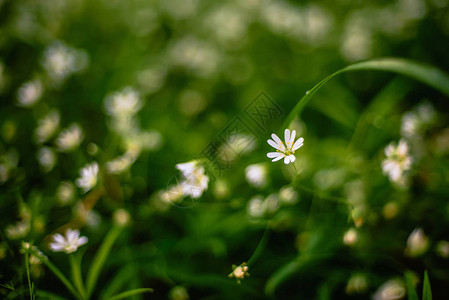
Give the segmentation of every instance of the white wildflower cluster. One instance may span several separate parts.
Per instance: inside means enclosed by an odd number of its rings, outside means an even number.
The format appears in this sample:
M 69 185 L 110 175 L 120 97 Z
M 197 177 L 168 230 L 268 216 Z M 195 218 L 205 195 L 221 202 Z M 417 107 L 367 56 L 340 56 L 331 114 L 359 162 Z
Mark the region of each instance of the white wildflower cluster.
M 84 192 L 86 192 L 90 190 L 94 187 L 96 186 L 98 178 L 99 167 L 97 162 L 93 162 L 93 163 L 85 165 L 80 171 L 80 176 L 76 181 L 76 185 L 81 188 Z
M 281 140 L 275 133 L 271 135 L 272 139 L 268 139 L 267 141 L 269 145 L 276 149 L 276 152 L 271 152 L 267 153 L 267 157 L 272 159 L 273 162 L 283 159 L 285 164 L 293 163 L 296 159 L 295 154 L 294 156 L 296 150 L 303 146 L 304 142 L 304 138 L 302 137 L 295 141 L 296 131 L 294 130 L 290 133 L 290 129 L 285 129 L 284 135 L 285 139 L 285 145 Z
M 397 145 L 393 142 L 388 145 L 384 150 L 386 158 L 382 163 L 382 169 L 383 173 L 389 177 L 390 181 L 396 184 L 401 185 L 406 185 L 408 177 L 406 175 L 406 171 L 410 171 L 412 163 L 412 159 L 409 153 L 409 147 L 406 141 L 401 139 Z
M 53 235 L 53 242 L 49 245 L 51 249 L 55 252 L 64 252 L 68 254 L 72 253 L 78 250 L 78 248 L 88 242 L 88 238 L 84 236 L 80 236 L 79 230 L 67 229 L 65 236 L 58 233 Z
M 431 126 L 435 124 L 436 118 L 436 112 L 433 106 L 428 102 L 424 102 L 419 105 L 413 110 L 405 113 L 402 118 L 401 129 L 401 133 L 404 137 L 408 139 L 412 139 L 421 138 L 423 133 L 427 129 Z
M 88 57 L 86 51 L 71 48 L 61 42 L 53 42 L 45 51 L 42 60 L 42 64 L 47 73 L 48 77 L 55 86 L 62 84 L 66 79 L 74 73 L 80 72 L 86 68 L 88 63 Z
M 24 205 L 23 204 L 20 208 L 20 214 L 19 212 L 20 221 L 16 222 L 15 224 L 9 225 L 5 228 L 5 232 L 6 236 L 10 239 L 17 239 L 24 238 L 28 233 L 30 229 L 31 225 L 31 213 L 29 209 L 29 208 Z
M 280 189 L 279 193 L 273 193 L 264 198 L 263 196 L 257 195 L 250 199 L 247 205 L 247 213 L 250 217 L 254 219 L 258 219 L 271 216 L 275 214 L 283 205 L 290 205 L 295 204 L 298 200 L 298 193 L 290 186 L 285 186 Z
M 37 103 L 43 95 L 44 89 L 43 85 L 40 79 L 35 79 L 33 80 L 25 83 L 18 89 L 17 94 L 17 105 L 23 107 L 30 107 Z
M 136 115 L 143 105 L 139 92 L 131 87 L 126 87 L 122 90 L 108 95 L 105 99 L 105 107 L 107 114 L 111 116 L 111 127 L 120 137 L 125 149 L 125 153 L 111 160 L 106 163 L 106 171 L 111 174 L 120 174 L 128 170 L 137 159 L 143 150 L 153 150 L 159 147 L 161 143 L 161 136 L 159 132 L 155 131 L 142 131 L 139 127 Z
M 404 282 L 400 279 L 391 279 L 380 286 L 375 293 L 372 298 L 374 300 L 398 300 L 403 298 L 406 294 L 406 290 Z
M 182 174 L 182 179 L 177 184 L 169 186 L 168 188 L 160 193 L 160 198 L 166 203 L 175 203 L 184 197 L 188 196 L 194 199 L 200 198 L 205 190 L 207 190 L 209 182 L 209 177 L 205 173 L 205 168 L 201 165 L 199 161 L 194 160 L 186 163 L 177 164 L 176 167 Z
M 244 14 L 244 12 L 236 6 L 231 4 L 223 5 L 213 11 L 206 19 L 206 23 L 218 41 L 222 43 L 226 46 L 235 47 L 241 44 L 245 40 L 244 37 L 246 34 L 249 20 L 249 16 Z

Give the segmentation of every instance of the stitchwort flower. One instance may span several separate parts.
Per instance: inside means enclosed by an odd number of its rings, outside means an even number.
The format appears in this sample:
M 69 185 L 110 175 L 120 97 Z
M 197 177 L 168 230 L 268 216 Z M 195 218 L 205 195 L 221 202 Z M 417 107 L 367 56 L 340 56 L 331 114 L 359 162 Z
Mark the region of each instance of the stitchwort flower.
M 274 133 L 271 135 L 272 139 L 268 139 L 267 141 L 269 145 L 276 149 L 276 152 L 271 152 L 267 153 L 267 158 L 273 158 L 273 162 L 277 161 L 284 158 L 284 163 L 287 164 L 294 162 L 296 158 L 294 154 L 296 150 L 303 146 L 304 139 L 301 136 L 295 143 L 296 132 L 294 129 L 291 133 L 289 129 L 285 129 L 285 135 L 284 133 L 285 141 L 285 146 L 279 137 Z
M 86 192 L 93 188 L 97 183 L 97 178 L 99 170 L 98 164 L 97 162 L 93 162 L 93 163 L 87 165 L 83 168 L 80 171 L 80 175 L 81 175 L 76 181 L 77 186 L 83 189 L 84 192 Z
M 51 249 L 55 252 L 64 252 L 68 254 L 77 251 L 78 247 L 82 246 L 88 242 L 88 238 L 84 236 L 80 236 L 80 232 L 77 230 L 68 229 L 65 234 L 65 238 L 62 234 L 53 234 L 53 242 L 49 245 Z

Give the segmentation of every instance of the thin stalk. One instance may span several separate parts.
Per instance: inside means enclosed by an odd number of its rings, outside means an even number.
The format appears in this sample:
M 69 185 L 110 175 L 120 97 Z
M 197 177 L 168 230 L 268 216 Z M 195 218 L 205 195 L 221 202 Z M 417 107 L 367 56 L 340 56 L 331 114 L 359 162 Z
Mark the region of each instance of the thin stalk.
M 256 249 L 251 257 L 248 261 L 247 263 L 248 267 L 254 264 L 255 261 L 259 258 L 263 251 L 265 249 L 268 242 L 269 236 L 269 230 L 268 226 L 267 226 L 261 239 Z
M 80 265 L 80 261 L 75 256 L 75 254 L 70 254 L 70 259 L 72 275 L 73 280 L 76 287 L 79 293 L 83 299 L 86 299 L 86 293 L 82 278 L 81 270 Z
M 28 249 L 25 253 L 25 260 L 27 275 L 28 282 L 30 295 L 30 299 L 32 300 L 34 299 L 33 294 L 31 283 L 30 273 L 29 262 L 29 254 Z

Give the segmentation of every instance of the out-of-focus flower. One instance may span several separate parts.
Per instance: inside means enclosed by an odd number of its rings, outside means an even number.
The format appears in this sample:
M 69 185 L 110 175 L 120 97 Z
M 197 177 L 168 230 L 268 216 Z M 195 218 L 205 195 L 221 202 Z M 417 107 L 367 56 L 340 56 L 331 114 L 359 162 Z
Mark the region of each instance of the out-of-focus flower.
M 37 158 L 44 172 L 48 172 L 51 171 L 56 163 L 57 158 L 55 152 L 49 147 L 43 147 L 38 150 L 37 154 Z
M 351 276 L 345 288 L 345 292 L 349 295 L 360 294 L 364 293 L 367 290 L 368 286 L 368 281 L 365 275 L 361 274 L 353 274 L 355 275 Z
M 128 170 L 133 163 L 135 162 L 136 158 L 132 153 L 127 152 L 123 155 L 112 160 L 106 163 L 106 169 L 108 173 L 113 174 L 120 174 Z
M 405 286 L 402 280 L 398 279 L 393 279 L 386 282 L 379 287 L 376 292 L 373 296 L 372 300 L 396 300 L 401 299 L 406 295 L 406 291 Z
M 144 70 L 138 73 L 137 78 L 138 83 L 141 90 L 145 93 L 149 94 L 157 92 L 158 90 L 162 88 L 165 82 L 167 74 L 166 68 L 162 66 L 155 66 Z
M 54 110 L 53 110 L 47 114 L 44 118 L 38 121 L 38 125 L 35 131 L 34 136 L 36 142 L 39 143 L 43 143 L 45 142 L 54 135 L 59 126 L 60 119 L 60 115 L 58 111 Z
M 343 243 L 346 245 L 351 246 L 353 245 L 357 242 L 358 238 L 358 234 L 356 229 L 355 228 L 351 228 L 345 232 L 343 238 Z
M 394 201 L 389 201 L 391 202 L 386 203 L 383 208 L 382 213 L 385 219 L 393 219 L 398 213 L 400 209 L 399 205 L 398 203 Z
M 404 137 L 409 138 L 414 138 L 423 134 L 423 132 L 433 124 L 435 123 L 436 119 L 436 112 L 433 106 L 428 102 L 422 103 L 413 110 L 405 113 L 402 118 L 401 129 L 401 133 Z
M 285 164 L 293 163 L 296 159 L 294 154 L 296 150 L 303 146 L 304 140 L 301 136 L 295 143 L 296 131 L 297 130 L 293 130 L 290 135 L 290 129 L 285 129 L 285 141 L 286 145 L 284 145 L 280 138 L 274 133 L 271 135 L 272 139 L 268 139 L 267 141 L 269 145 L 276 149 L 276 152 L 271 152 L 267 153 L 267 157 L 273 158 L 273 162 L 277 161 L 283 158 Z
M 64 252 L 67 254 L 77 251 L 78 247 L 82 246 L 88 242 L 88 238 L 84 236 L 80 236 L 80 232 L 77 230 L 68 229 L 65 234 L 65 237 L 59 233 L 53 235 L 53 242 L 49 244 L 50 248 L 55 252 Z
M 245 134 L 230 134 L 225 143 L 220 146 L 218 150 L 218 154 L 220 159 L 226 162 L 232 162 L 240 155 L 251 152 L 255 148 L 256 144 L 256 138 L 253 136 Z
M 139 93 L 131 87 L 125 87 L 122 91 L 116 92 L 111 95 L 107 96 L 105 101 L 105 105 L 107 113 L 115 118 L 128 118 L 134 116 L 142 107 L 142 103 Z
M 206 24 L 212 31 L 217 40 L 227 46 L 231 47 L 235 47 L 241 44 L 245 39 L 243 38 L 246 34 L 249 17 L 244 15 L 242 10 L 232 5 L 223 5 L 212 12 L 206 19 Z
M 247 208 L 247 212 L 250 217 L 255 218 L 259 218 L 263 216 L 265 212 L 264 200 L 263 197 L 259 196 L 254 196 L 248 203 Z
M 240 266 L 232 265 L 233 271 L 227 276 L 230 278 L 235 278 L 240 285 L 241 280 L 250 275 L 248 272 L 248 268 L 249 269 L 246 263 L 247 262 L 243 262 Z
M 160 192 L 159 194 L 159 198 L 165 203 L 173 204 L 174 203 L 181 199 L 184 195 L 183 191 L 183 187 L 180 185 L 172 185 L 165 190 Z
M 60 151 L 67 152 L 74 150 L 79 146 L 84 137 L 83 136 L 83 132 L 81 128 L 78 124 L 72 124 L 66 129 L 61 132 L 57 138 L 56 143 L 56 144 Z
M 194 116 L 201 112 L 205 108 L 207 103 L 204 95 L 196 90 L 188 89 L 183 91 L 180 95 L 178 99 L 178 106 L 181 112 L 187 116 Z
M 180 184 L 182 188 L 184 195 L 189 196 L 193 198 L 200 198 L 202 194 L 208 187 L 209 177 L 205 173 L 204 167 L 200 165 L 198 161 L 189 162 L 176 165 L 176 168 L 182 172 L 184 179 Z
M 62 181 L 57 188 L 56 193 L 56 197 L 59 202 L 63 205 L 69 204 L 74 198 L 75 192 L 75 187 L 72 182 L 68 181 Z
M 88 57 L 86 52 L 82 50 L 78 50 L 68 47 L 64 43 L 60 42 L 55 42 L 46 49 L 43 56 L 42 60 L 42 64 L 47 73 L 49 77 L 55 85 L 58 85 L 65 81 L 65 79 L 74 73 L 81 71 L 86 68 L 88 61 Z
M 248 182 L 249 183 L 255 187 L 260 188 L 264 187 L 267 183 L 267 169 L 265 165 L 263 164 L 252 164 L 254 165 L 249 165 L 245 170 L 245 177 Z
M 16 149 L 10 149 L 5 153 L 1 155 L 0 156 L 0 184 L 2 184 L 7 181 L 10 177 L 14 169 L 16 169 L 19 161 L 19 155 Z
M 438 242 L 435 249 L 438 255 L 443 258 L 449 258 L 449 241 L 444 241 L 444 240 Z
M 345 34 L 344 32 L 342 43 L 340 47 L 340 51 L 344 57 L 349 61 L 356 61 L 369 58 L 372 55 L 373 47 L 372 30 L 370 25 L 367 21 L 367 17 L 363 14 L 359 12 L 355 12 L 349 17 L 347 22 L 345 26 Z
M 386 159 L 382 163 L 382 169 L 384 174 L 388 175 L 390 181 L 395 182 L 399 182 L 403 176 L 405 171 L 410 170 L 412 162 L 412 159 L 409 154 L 409 149 L 408 145 L 406 141 L 401 139 L 396 147 L 393 142 L 388 145 L 385 150 Z
M 185 287 L 181 286 L 176 286 L 172 288 L 169 293 L 169 299 L 172 300 L 189 300 L 190 298 L 188 293 Z
M 265 211 L 266 214 L 271 215 L 273 214 L 279 209 L 280 205 L 279 199 L 277 194 L 269 194 L 264 201 L 264 205 Z
M 81 188 L 82 188 L 84 192 L 86 192 L 93 188 L 97 183 L 97 178 L 99 170 L 98 163 L 94 162 L 92 163 L 84 166 L 80 171 L 80 176 L 76 181 L 76 185 Z
M 260 6 L 263 7 L 262 14 L 262 19 L 264 20 L 271 30 L 279 34 L 283 34 L 289 37 L 298 38 L 302 37 L 303 31 L 304 26 L 305 28 L 304 20 L 301 13 L 298 8 L 284 1 L 273 1 L 268 4 Z
M 281 188 L 279 192 L 279 198 L 282 204 L 295 204 L 298 200 L 298 195 L 297 191 L 295 191 L 293 187 L 289 186 L 285 186 Z
M 18 222 L 14 225 L 10 225 L 5 228 L 5 232 L 6 236 L 10 239 L 17 239 L 25 237 L 28 233 L 30 229 L 30 223 L 29 219 L 25 219 L 23 220 Z
M 131 217 L 128 211 L 124 209 L 119 209 L 115 211 L 113 216 L 114 222 L 121 226 L 123 226 L 127 225 L 130 221 Z
M 428 237 L 424 234 L 424 231 L 420 228 L 416 228 L 409 236 L 407 240 L 407 246 L 405 250 L 405 252 L 408 256 L 415 257 L 419 256 L 425 253 L 427 250 L 429 246 L 429 241 Z
M 41 97 L 44 89 L 42 83 L 39 79 L 35 79 L 35 80 L 24 83 L 19 89 L 17 93 L 17 105 L 19 106 L 26 107 L 30 107 L 34 105 Z

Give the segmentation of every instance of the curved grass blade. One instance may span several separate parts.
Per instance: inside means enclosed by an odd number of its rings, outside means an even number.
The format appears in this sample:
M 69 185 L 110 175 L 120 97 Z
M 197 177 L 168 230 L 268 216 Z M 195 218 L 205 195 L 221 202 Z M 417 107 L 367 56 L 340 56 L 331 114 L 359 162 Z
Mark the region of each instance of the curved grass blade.
M 432 300 L 432 295 L 430 283 L 428 276 L 427 269 L 424 274 L 424 280 L 423 289 L 422 300 Z
M 325 78 L 316 85 L 303 96 L 292 110 L 285 120 L 283 128 L 287 128 L 296 116 L 298 116 L 316 92 L 328 81 L 337 75 L 346 72 L 354 71 L 371 70 L 385 71 L 392 72 L 407 76 L 422 82 L 449 96 L 449 76 L 440 70 L 432 66 L 404 59 L 394 58 L 385 58 L 381 59 L 377 59 L 356 63 L 340 70 L 332 74 Z
M 115 300 L 127 298 L 131 296 L 132 296 L 144 293 L 150 293 L 154 291 L 153 289 L 149 288 L 141 288 L 139 289 L 129 290 L 109 298 L 109 300 Z
M 100 272 L 108 256 L 115 241 L 121 232 L 124 227 L 115 224 L 112 228 L 108 233 L 103 241 L 103 242 L 96 254 L 91 265 L 87 275 L 86 285 L 87 293 L 87 298 L 91 298 L 90 297 L 93 291 L 98 278 Z
M 72 278 L 76 288 L 77 288 L 81 296 L 85 299 L 86 297 L 86 292 L 82 278 L 81 269 L 81 255 L 77 254 L 77 255 L 72 253 L 72 254 L 68 255 L 70 256 L 71 269 L 72 273 Z

